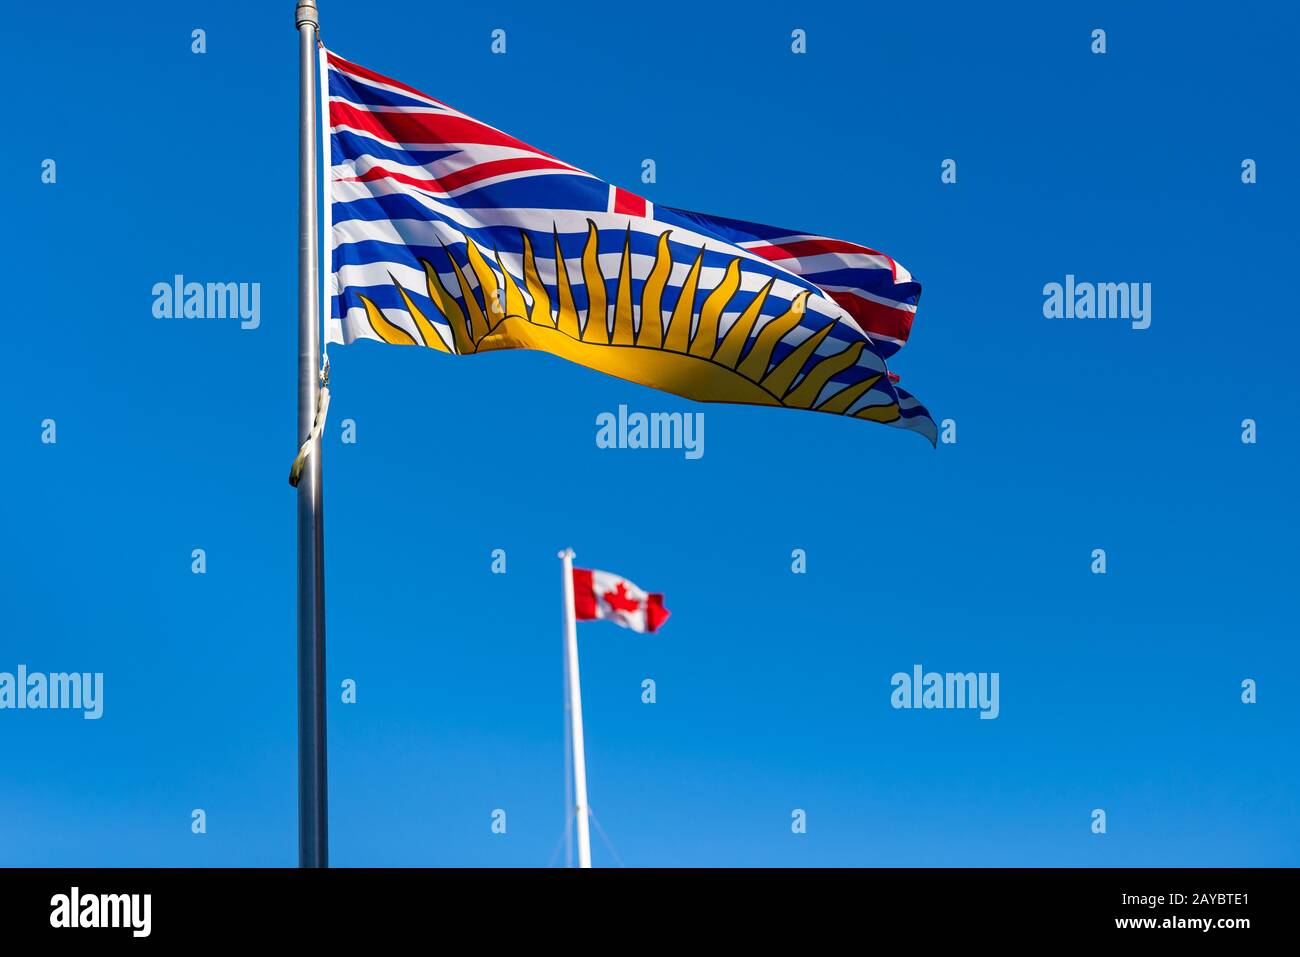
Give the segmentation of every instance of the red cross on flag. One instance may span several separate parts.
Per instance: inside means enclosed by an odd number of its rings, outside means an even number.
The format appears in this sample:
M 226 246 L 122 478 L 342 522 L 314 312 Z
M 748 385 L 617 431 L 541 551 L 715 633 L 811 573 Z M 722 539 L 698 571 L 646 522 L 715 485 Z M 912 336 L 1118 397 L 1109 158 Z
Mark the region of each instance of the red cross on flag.
M 574 568 L 573 575 L 575 616 L 577 620 L 606 619 L 641 633 L 654 632 L 668 619 L 670 612 L 663 606 L 663 594 L 646 592 L 633 583 L 615 574 L 604 571 Z

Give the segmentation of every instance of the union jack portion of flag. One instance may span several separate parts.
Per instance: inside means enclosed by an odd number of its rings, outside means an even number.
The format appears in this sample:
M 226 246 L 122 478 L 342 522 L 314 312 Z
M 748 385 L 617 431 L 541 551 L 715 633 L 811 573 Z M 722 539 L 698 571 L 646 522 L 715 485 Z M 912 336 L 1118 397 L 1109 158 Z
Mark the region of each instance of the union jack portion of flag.
M 926 409 L 901 387 L 885 363 L 908 339 L 920 292 L 920 285 L 891 257 L 856 243 L 661 206 L 614 186 L 407 86 L 322 50 L 322 84 L 328 96 L 329 165 L 326 207 L 332 262 L 327 342 L 346 343 L 364 337 L 462 355 L 508 348 L 534 348 L 631 381 L 700 401 L 743 403 L 828 412 L 908 428 L 936 442 L 936 428 Z

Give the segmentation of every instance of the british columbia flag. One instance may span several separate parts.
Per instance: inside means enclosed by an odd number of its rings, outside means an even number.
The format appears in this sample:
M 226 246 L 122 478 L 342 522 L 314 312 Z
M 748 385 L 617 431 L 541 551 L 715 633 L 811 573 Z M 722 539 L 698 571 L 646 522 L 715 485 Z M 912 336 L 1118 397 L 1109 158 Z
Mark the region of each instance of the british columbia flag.
M 898 384 L 885 362 L 908 340 L 921 289 L 904 267 L 885 254 L 853 242 L 662 206 L 610 184 L 408 86 L 322 50 L 321 67 L 329 137 L 326 215 L 332 255 L 326 340 L 340 344 L 366 338 L 462 355 L 508 348 L 540 349 L 616 376 L 692 399 L 823 411 L 908 428 L 936 442 L 936 426 L 925 408 Z

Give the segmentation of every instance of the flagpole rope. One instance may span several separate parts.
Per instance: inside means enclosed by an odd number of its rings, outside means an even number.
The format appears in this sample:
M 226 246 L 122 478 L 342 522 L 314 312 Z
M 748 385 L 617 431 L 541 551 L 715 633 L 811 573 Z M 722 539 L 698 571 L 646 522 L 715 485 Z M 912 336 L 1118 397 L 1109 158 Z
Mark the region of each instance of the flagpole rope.
M 610 852 L 619 868 L 625 868 L 626 866 L 617 852 L 596 815 L 593 808 L 589 808 L 588 812 L 591 819 L 596 826 L 598 832 L 606 846 Z
M 322 385 L 319 391 L 316 412 L 308 438 L 303 442 L 292 464 L 288 483 L 293 487 L 297 487 L 307 460 L 313 445 L 319 438 L 324 427 L 330 400 L 328 385 L 329 377 L 329 367 L 327 361 L 320 373 Z
M 547 865 L 548 868 L 554 868 L 558 857 L 568 835 L 569 831 L 569 825 L 572 815 L 566 815 L 566 820 L 564 828 L 557 841 L 555 847 Z

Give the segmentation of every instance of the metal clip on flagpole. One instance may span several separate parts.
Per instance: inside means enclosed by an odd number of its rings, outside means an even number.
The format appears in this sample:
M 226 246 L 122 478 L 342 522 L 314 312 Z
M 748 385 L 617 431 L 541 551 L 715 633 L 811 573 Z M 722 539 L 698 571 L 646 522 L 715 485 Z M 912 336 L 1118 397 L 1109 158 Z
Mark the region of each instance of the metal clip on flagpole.
M 300 52 L 299 145 L 298 426 L 301 447 L 289 481 L 297 488 L 297 601 L 299 862 L 302 867 L 328 867 L 324 586 L 321 432 L 328 406 L 328 390 L 321 378 L 317 190 L 318 147 L 316 99 L 319 79 L 317 50 L 319 19 L 315 0 L 297 0 L 295 17 Z
M 572 560 L 575 554 L 571 548 L 557 553 L 562 562 L 565 639 L 573 763 L 575 805 L 574 809 L 577 832 L 579 868 L 591 868 L 588 804 L 577 643 L 576 636 L 576 615 Z

